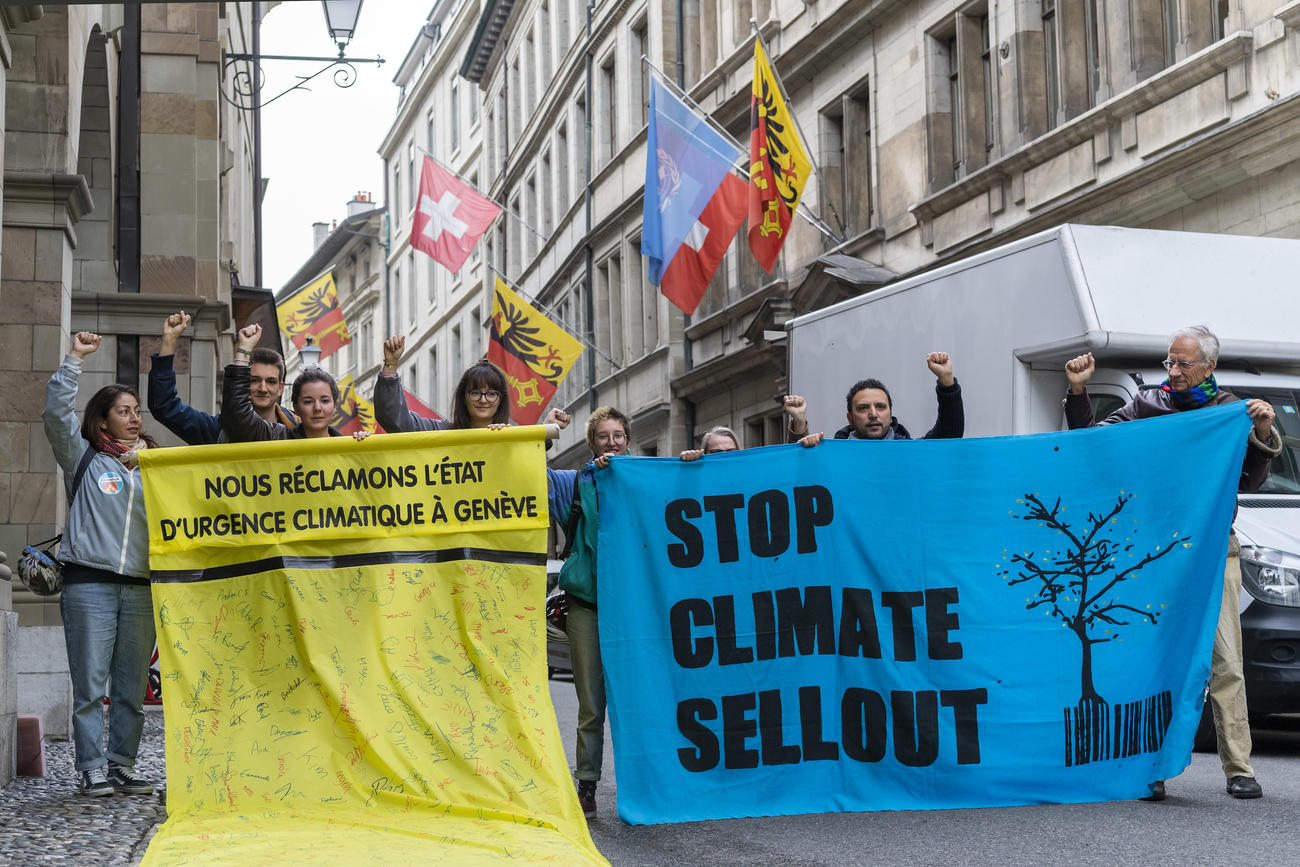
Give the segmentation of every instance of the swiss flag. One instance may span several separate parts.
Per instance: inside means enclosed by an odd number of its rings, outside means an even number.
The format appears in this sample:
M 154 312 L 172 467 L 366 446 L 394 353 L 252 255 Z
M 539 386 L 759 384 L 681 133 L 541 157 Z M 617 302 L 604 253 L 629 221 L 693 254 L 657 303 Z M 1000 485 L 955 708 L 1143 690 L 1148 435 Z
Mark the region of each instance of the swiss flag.
M 500 207 L 486 198 L 458 177 L 426 155 L 423 159 L 421 178 L 410 240 L 411 247 L 424 252 L 454 273 L 460 270 L 476 243 L 501 211 Z
M 664 272 L 660 284 L 661 291 L 673 304 L 687 314 L 694 313 L 726 251 L 747 214 L 748 204 L 748 187 L 738 176 L 728 172 Z

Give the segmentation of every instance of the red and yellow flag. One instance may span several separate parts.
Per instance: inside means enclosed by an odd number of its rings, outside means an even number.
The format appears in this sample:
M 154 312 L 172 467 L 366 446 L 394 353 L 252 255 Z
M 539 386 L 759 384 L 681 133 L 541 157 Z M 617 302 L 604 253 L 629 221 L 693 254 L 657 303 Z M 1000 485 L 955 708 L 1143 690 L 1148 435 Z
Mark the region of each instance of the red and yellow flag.
M 752 253 L 766 271 L 771 272 L 788 232 L 803 189 L 811 173 L 811 165 L 784 100 L 775 74 L 759 41 L 756 37 L 751 109 L 749 212 L 748 238 Z
M 373 404 L 360 395 L 354 384 L 352 374 L 349 373 L 337 381 L 340 392 L 340 399 L 329 425 L 342 434 L 350 435 L 360 430 L 383 433 L 383 429 L 376 423 Z
M 496 281 L 487 357 L 504 370 L 510 388 L 511 416 L 516 423 L 525 425 L 536 424 L 560 383 L 582 352 L 581 344 L 507 286 L 499 277 Z
M 343 317 L 332 272 L 327 273 L 300 290 L 277 306 L 277 315 L 281 328 L 297 348 L 305 346 L 308 335 L 312 337 L 315 344 L 321 348 L 322 360 L 352 340 Z

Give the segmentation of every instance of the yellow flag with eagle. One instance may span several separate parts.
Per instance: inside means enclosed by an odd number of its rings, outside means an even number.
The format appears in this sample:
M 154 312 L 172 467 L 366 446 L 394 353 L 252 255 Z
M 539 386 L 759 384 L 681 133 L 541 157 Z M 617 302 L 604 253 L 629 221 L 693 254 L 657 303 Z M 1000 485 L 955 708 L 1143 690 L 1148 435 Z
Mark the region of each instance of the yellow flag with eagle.
M 329 426 L 347 436 L 361 430 L 365 430 L 371 433 L 384 432 L 377 425 L 373 404 L 362 396 L 356 389 L 351 372 L 337 381 L 340 392 L 340 397 Z
M 352 340 L 343 316 L 332 272 L 328 272 L 277 305 L 276 311 L 281 329 L 287 334 L 294 346 L 302 348 L 310 336 L 322 350 L 321 359 L 325 358 Z
M 755 38 L 751 111 L 749 216 L 748 221 L 748 238 L 751 251 L 763 268 L 770 273 L 785 241 L 803 190 L 811 174 L 811 164 L 782 95 L 778 80 L 763 50 L 761 42 Z
M 538 423 L 547 404 L 582 352 L 582 345 L 498 278 L 495 287 L 487 357 L 505 372 L 510 391 L 512 420 L 519 424 L 529 425 Z

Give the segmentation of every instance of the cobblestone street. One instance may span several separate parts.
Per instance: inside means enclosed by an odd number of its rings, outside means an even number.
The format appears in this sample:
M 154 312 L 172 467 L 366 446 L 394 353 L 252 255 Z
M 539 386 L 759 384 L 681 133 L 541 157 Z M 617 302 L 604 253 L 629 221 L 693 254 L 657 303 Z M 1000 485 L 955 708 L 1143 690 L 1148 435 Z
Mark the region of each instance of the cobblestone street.
M 46 740 L 47 775 L 43 778 L 20 777 L 9 787 L 0 789 L 0 813 L 5 817 L 0 826 L 0 865 L 58 864 L 123 865 L 138 863 L 155 828 L 165 819 L 162 709 L 146 708 L 146 722 L 136 769 L 138 776 L 155 784 L 156 794 L 145 796 L 115 795 L 95 798 L 79 795 L 73 764 L 73 742 Z

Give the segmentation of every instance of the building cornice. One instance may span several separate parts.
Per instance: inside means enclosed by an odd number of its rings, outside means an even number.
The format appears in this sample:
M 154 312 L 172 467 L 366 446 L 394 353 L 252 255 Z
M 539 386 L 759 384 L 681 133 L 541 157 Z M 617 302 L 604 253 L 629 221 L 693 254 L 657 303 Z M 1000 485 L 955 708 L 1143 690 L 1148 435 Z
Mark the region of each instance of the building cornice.
M 20 5 L 6 5 L 0 6 L 0 17 L 7 29 L 12 29 L 29 22 L 37 21 L 44 17 L 44 4 L 24 4 Z
M 3 196 L 4 206 L 3 221 L 4 227 L 37 228 L 62 228 L 75 249 L 77 241 L 74 225 L 93 210 L 94 204 L 85 175 L 15 170 L 5 170 Z
M 94 330 L 100 333 L 117 334 L 156 335 L 158 318 L 167 311 L 194 310 L 192 337 L 203 340 L 215 340 L 231 326 L 231 311 L 229 305 L 216 300 L 201 298 L 196 310 L 194 295 L 123 292 L 108 292 L 94 293 L 74 292 L 71 296 L 71 314 L 78 323 L 91 322 Z
M 463 60 L 459 72 L 461 76 L 476 84 L 480 82 L 499 43 L 507 21 L 515 5 L 515 0 L 486 0 Z

